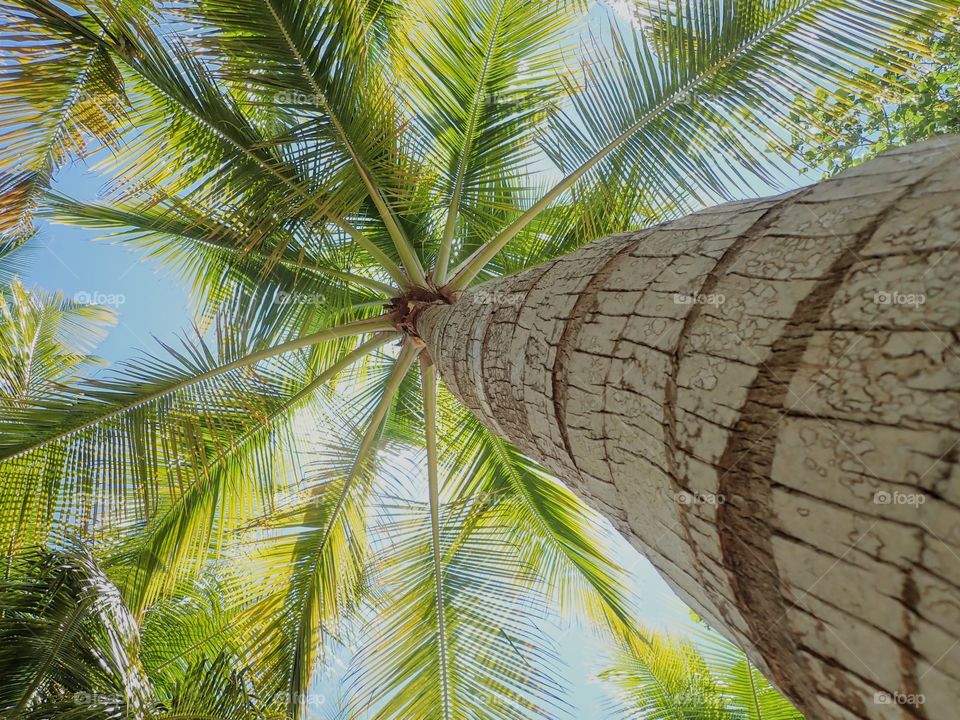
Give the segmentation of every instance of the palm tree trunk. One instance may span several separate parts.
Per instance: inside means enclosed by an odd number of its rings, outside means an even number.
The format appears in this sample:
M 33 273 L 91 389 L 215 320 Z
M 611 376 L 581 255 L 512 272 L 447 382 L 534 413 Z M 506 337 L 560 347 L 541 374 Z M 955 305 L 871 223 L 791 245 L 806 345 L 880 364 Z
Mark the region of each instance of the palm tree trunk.
M 725 204 L 655 228 L 607 237 L 532 270 L 473 287 L 453 305 L 430 305 L 417 314 L 416 326 L 448 387 L 492 429 L 553 471 L 610 520 L 658 569 L 683 600 L 739 646 L 811 718 L 953 718 L 960 689 L 960 332 L 960 139 L 952 136 L 900 149 L 811 187 L 774 198 Z

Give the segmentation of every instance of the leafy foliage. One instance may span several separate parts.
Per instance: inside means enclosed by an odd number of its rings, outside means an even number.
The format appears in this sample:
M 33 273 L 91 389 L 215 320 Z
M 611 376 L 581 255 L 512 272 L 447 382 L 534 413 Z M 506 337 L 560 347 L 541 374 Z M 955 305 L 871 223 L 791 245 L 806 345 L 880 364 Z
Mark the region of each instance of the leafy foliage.
M 101 361 L 90 354 L 115 321 L 113 310 L 102 306 L 66 301 L 61 296 L 28 291 L 16 278 L 8 285 L 0 309 L 0 405 L 6 411 L 52 394 L 60 387 L 76 381 Z
M 5 20 L 0 36 L 7 59 L 0 68 L 0 124 L 3 128 L 0 147 L 0 245 L 20 243 L 32 234 L 32 214 L 58 168 L 73 156 L 87 156 L 103 146 L 116 147 L 120 137 L 119 128 L 127 101 L 122 75 L 109 45 L 119 40 L 109 27 L 114 21 L 109 19 L 98 27 L 91 24 L 60 25 L 59 32 L 51 33 L 52 18 L 41 17 L 16 3 L 4 2 L 0 7 Z M 147 9 L 142 2 L 127 2 L 113 14 L 124 23 L 138 23 Z
M 265 697 L 257 692 L 250 673 L 237 655 L 225 650 L 208 657 L 186 662 L 178 672 L 154 675 L 147 669 L 158 650 L 168 651 L 184 628 L 198 629 L 196 620 L 180 612 L 180 623 L 170 622 L 169 611 L 159 633 L 149 623 L 142 637 L 135 620 L 125 606 L 119 592 L 86 548 L 74 540 L 45 548 L 32 548 L 22 553 L 6 569 L 6 577 L 0 584 L 0 636 L 4 641 L 0 655 L 0 666 L 6 679 L 0 692 L 0 708 L 12 717 L 41 720 L 52 716 L 80 720 L 191 718 L 198 720 L 271 720 L 282 717 Z M 195 602 L 213 598 L 211 594 L 195 593 L 180 599 Z
M 738 648 L 701 625 L 694 642 L 674 640 L 664 636 L 651 635 L 652 643 L 645 645 L 633 644 L 616 659 L 613 665 L 601 673 L 601 677 L 613 686 L 622 700 L 619 710 L 623 717 L 647 717 L 665 720 L 803 720 L 801 716 L 790 704 L 761 674 Z
M 936 134 L 960 132 L 960 15 L 954 15 L 931 33 L 919 34 L 916 39 L 922 49 L 906 53 L 901 63 L 894 67 L 887 67 L 875 61 L 872 68 L 859 71 L 859 75 L 880 78 L 875 88 L 855 94 L 818 90 L 813 98 L 797 97 L 792 110 L 800 127 L 792 135 L 791 149 L 798 154 L 809 167 L 803 170 L 820 169 L 825 177 L 836 173 L 845 168 L 876 156 L 888 149 L 920 141 Z
M 138 661 L 139 635 L 136 623 L 123 604 L 120 595 L 86 549 L 69 546 L 63 550 L 35 549 L 23 554 L 5 568 L 5 579 L 0 585 L 0 640 L 0 671 L 5 679 L 0 690 L 0 706 L 19 718 L 43 718 L 53 711 L 70 717 L 72 709 L 83 713 L 82 717 L 122 717 L 128 710 L 143 711 L 151 691 Z

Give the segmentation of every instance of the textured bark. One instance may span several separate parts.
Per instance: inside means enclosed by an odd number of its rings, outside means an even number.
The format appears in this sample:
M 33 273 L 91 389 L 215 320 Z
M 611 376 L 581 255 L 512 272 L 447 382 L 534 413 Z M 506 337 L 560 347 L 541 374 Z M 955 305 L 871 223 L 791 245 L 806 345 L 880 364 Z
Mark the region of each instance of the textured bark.
M 454 305 L 427 306 L 417 317 L 417 327 L 449 388 L 490 427 L 564 479 L 648 557 L 685 602 L 740 646 L 811 720 L 862 718 L 953 720 L 960 697 L 960 444 L 960 138 L 941 138 L 887 154 L 815 186 L 770 199 L 725 204 L 658 227 L 604 238 L 543 266 L 473 288 Z

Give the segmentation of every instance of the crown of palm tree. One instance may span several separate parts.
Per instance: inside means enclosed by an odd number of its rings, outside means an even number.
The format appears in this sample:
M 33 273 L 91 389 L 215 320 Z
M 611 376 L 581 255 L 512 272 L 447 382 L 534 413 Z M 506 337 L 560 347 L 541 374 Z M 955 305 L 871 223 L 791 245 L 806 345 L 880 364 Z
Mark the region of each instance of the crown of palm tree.
M 623 573 L 609 557 L 607 532 L 577 498 L 467 413 L 439 384 L 412 322 L 423 305 L 453 302 L 472 283 L 544 262 L 604 234 L 654 223 L 700 204 L 775 183 L 782 169 L 763 149 L 815 121 L 798 122 L 795 98 L 858 91 L 874 81 L 860 66 L 896 67 L 956 4 L 948 0 L 705 0 L 637 2 L 636 24 L 587 34 L 582 4 L 555 0 L 377 0 L 201 0 L 197 2 L 2 0 L 0 230 L 4 252 L 30 236 L 34 214 L 110 232 L 188 279 L 196 298 L 201 338 L 125 364 L 106 378 L 54 383 L 35 393 L 4 390 L 0 437 L 0 530 L 12 553 L 65 528 L 92 539 L 133 614 L 145 622 L 198 576 L 215 575 L 230 611 L 216 628 L 162 663 L 188 662 L 198 648 L 225 646 L 256 667 L 259 696 L 282 694 L 289 714 L 302 717 L 310 684 L 349 617 L 365 617 L 351 710 L 386 717 L 553 717 L 562 694 L 550 679 L 555 657 L 518 608 L 540 596 L 593 618 L 627 643 L 637 641 Z M 75 157 L 95 157 L 110 179 L 101 203 L 80 202 L 50 190 L 57 168 Z M 397 496 L 387 456 L 424 458 L 427 489 Z M 12 312 L 4 315 L 10 336 L 33 337 Z M 53 351 L 16 363 L 57 365 Z
M 711 630 L 698 619 L 699 624 L 691 634 L 693 640 L 678 640 L 648 632 L 649 643 L 628 643 L 616 653 L 610 665 L 598 675 L 615 689 L 615 702 L 608 709 L 608 717 L 638 718 L 672 718 L 698 720 L 803 720 L 803 716 L 770 684 L 737 647 Z

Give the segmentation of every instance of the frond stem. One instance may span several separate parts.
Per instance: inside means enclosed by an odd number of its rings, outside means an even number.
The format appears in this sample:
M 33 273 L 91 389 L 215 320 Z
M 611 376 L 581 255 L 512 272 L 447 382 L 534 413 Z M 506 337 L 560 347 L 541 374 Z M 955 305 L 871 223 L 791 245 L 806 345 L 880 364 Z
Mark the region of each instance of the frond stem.
M 443 717 L 447 720 L 451 719 L 448 667 L 448 656 L 442 571 L 442 553 L 440 537 L 440 514 L 439 477 L 437 437 L 437 383 L 435 367 L 421 358 L 420 368 L 425 420 L 429 499 L 437 624 L 437 632 Z
M 371 174 L 359 156 L 348 134 L 327 100 L 326 95 L 307 66 L 303 56 L 273 5 L 272 0 L 263 0 L 296 61 L 304 77 L 310 86 L 315 103 L 328 117 L 357 170 L 393 241 L 397 251 L 409 277 L 418 285 L 425 286 L 425 277 L 423 268 L 415 252 Z
M 459 163 L 454 187 L 434 271 L 434 282 L 442 287 L 446 278 L 458 213 L 463 191 L 469 158 L 473 143 L 473 137 L 483 101 L 486 79 L 495 47 L 506 1 L 501 0 L 496 14 L 491 23 L 489 38 L 480 75 L 478 79 L 464 138 L 464 143 Z
M 206 466 L 208 470 L 212 469 L 230 457 L 245 443 L 253 437 L 269 428 L 275 419 L 321 387 L 342 371 L 391 339 L 394 335 L 390 333 L 378 333 L 320 373 L 296 393 L 274 410 L 261 422 L 248 429 L 235 439 Z M 201 477 L 208 482 L 193 483 L 186 491 L 179 495 L 174 503 L 152 527 L 141 550 L 155 538 L 157 532 L 174 514 L 178 509 L 188 505 L 189 498 L 206 489 L 214 476 L 208 471 L 203 473 Z M 145 609 L 145 605 L 153 599 L 149 595 L 145 596 L 136 595 L 138 601 L 137 606 L 129 608 L 139 618 Z
M 374 445 L 375 440 L 400 385 L 420 351 L 419 347 L 406 343 L 397 359 L 380 399 L 364 433 L 348 474 L 340 488 L 336 502 L 330 513 L 315 553 L 317 559 L 322 554 L 352 487 Z M 299 695 L 298 679 L 295 674 L 291 679 L 289 712 L 294 717 L 299 717 L 293 698 Z M 312 603 L 304 603 L 300 614 L 299 627 L 302 628 L 309 625 L 308 615 L 312 612 Z M 315 563 L 314 580 L 319 574 L 321 567 L 319 560 Z M 319 602 L 324 603 L 324 598 L 319 595 Z M 298 658 L 294 657 L 294 665 Z
M 345 220 L 337 220 L 335 224 L 343 230 L 361 247 L 377 261 L 399 286 L 405 288 L 410 287 L 411 281 L 402 268 L 391 259 L 357 228 Z
M 362 439 L 348 476 L 339 495 L 338 500 L 332 511 L 318 547 L 318 552 L 322 550 L 336 521 L 350 488 L 360 471 L 368 453 L 372 448 L 383 421 L 390 407 L 394 396 L 407 372 L 419 353 L 420 348 L 408 343 L 404 347 L 396 362 L 386 386 Z
M 330 328 L 258 351 L 190 377 L 151 393 L 128 404 L 115 408 L 100 416 L 89 420 L 75 427 L 55 434 L 18 451 L 6 457 L 0 457 L 3 462 L 15 460 L 50 444 L 67 438 L 96 425 L 110 420 L 134 409 L 189 387 L 237 369 L 253 365 L 263 360 L 285 353 L 313 346 L 320 343 L 354 335 L 393 330 L 394 326 L 387 316 L 378 317 L 356 321 Z

